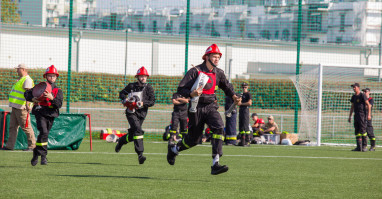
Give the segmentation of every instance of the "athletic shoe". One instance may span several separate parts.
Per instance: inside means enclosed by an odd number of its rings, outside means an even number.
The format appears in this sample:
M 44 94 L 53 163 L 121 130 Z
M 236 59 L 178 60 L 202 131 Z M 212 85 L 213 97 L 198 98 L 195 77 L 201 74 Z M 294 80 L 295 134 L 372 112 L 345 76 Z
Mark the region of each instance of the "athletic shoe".
M 47 165 L 48 163 L 46 156 L 41 156 L 41 165 Z
M 216 163 L 212 166 L 211 167 L 211 174 L 213 175 L 217 175 L 228 171 L 229 168 L 225 165 L 219 165 L 218 161 L 217 163 Z
M 175 144 L 171 143 L 168 145 L 168 147 L 167 160 L 170 165 L 174 165 L 175 163 L 175 159 L 178 154 L 173 152 L 172 149 L 173 146 L 174 148 Z
M 33 158 L 31 160 L 31 165 L 33 166 L 37 165 L 38 161 L 38 156 L 36 152 L 34 150 L 33 152 Z
M 143 156 L 138 157 L 139 164 L 144 164 L 144 163 L 146 159 L 146 157 L 142 155 Z
M 371 151 L 375 151 L 375 147 L 372 147 L 368 150 Z
M 360 148 L 357 147 L 351 150 L 352 151 L 361 151 Z
M 362 148 L 362 152 L 367 152 L 368 151 L 366 147 L 364 148 Z
M 116 146 L 115 147 L 115 152 L 117 152 L 118 153 L 121 149 L 123 145 L 122 140 L 123 139 L 119 139 Z

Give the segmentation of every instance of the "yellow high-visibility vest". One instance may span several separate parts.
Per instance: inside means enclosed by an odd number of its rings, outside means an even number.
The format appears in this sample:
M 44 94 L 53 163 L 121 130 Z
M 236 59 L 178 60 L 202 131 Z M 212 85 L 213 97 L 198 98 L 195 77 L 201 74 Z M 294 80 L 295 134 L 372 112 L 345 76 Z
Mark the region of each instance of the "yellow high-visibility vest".
M 24 94 L 25 90 L 23 87 L 24 83 L 26 80 L 28 78 L 32 80 L 32 86 L 34 86 L 34 82 L 33 81 L 30 77 L 29 75 L 23 77 L 14 84 L 11 91 L 9 95 L 9 102 L 12 107 L 19 108 L 26 105 L 26 101 L 24 97 Z

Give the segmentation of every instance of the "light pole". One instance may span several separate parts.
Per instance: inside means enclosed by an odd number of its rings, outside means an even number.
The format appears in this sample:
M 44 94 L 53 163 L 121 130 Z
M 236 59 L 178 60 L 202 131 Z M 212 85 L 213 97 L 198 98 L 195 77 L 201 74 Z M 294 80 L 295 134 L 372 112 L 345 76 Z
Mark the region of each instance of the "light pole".
M 80 31 L 74 38 L 74 40 L 76 44 L 76 71 L 78 74 L 79 70 L 79 47 L 80 41 L 82 37 L 82 31 Z

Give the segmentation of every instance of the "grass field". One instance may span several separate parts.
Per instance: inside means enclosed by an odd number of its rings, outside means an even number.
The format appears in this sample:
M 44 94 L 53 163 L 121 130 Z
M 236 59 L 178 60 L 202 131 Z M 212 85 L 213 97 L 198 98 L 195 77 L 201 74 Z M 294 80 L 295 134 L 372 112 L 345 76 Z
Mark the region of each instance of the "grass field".
M 144 165 L 139 165 L 131 142 L 124 146 L 120 153 L 114 153 L 115 144 L 102 141 L 93 142 L 93 151 L 89 152 L 89 142 L 85 140 L 78 151 L 50 151 L 48 156 L 49 164 L 45 166 L 38 165 L 34 167 L 30 166 L 31 152 L 13 151 L 0 151 L 0 198 L 382 198 L 382 149 L 378 148 L 376 152 L 350 152 L 351 147 L 335 147 L 325 146 L 321 147 L 254 145 L 247 147 L 224 146 L 224 155 L 221 159 L 221 163 L 226 164 L 230 167 L 229 172 L 216 176 L 210 175 L 211 157 L 211 148 L 209 144 L 204 144 L 183 152 L 177 158 L 175 166 L 169 166 L 166 160 L 167 146 L 165 142 L 145 142 L 145 153 L 147 160 Z

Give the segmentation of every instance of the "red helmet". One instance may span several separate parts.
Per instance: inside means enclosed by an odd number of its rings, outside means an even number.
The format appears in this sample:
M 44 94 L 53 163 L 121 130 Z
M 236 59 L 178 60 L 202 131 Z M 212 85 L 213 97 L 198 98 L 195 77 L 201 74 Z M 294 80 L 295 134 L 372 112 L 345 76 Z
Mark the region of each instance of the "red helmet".
M 142 67 L 138 69 L 136 76 L 143 75 L 149 76 L 148 72 L 143 65 Z
M 261 118 L 256 121 L 258 122 L 256 123 L 263 124 L 265 123 L 263 119 Z
M 56 74 L 58 78 L 59 74 L 57 70 L 54 65 L 50 65 L 52 66 L 48 67 L 43 75 L 44 79 L 46 76 L 46 74 Z
M 202 57 L 203 60 L 206 60 L 206 56 L 213 53 L 218 53 L 220 56 L 221 58 L 222 54 L 219 49 L 217 45 L 216 44 L 212 44 L 212 45 L 208 47 L 205 53 Z

